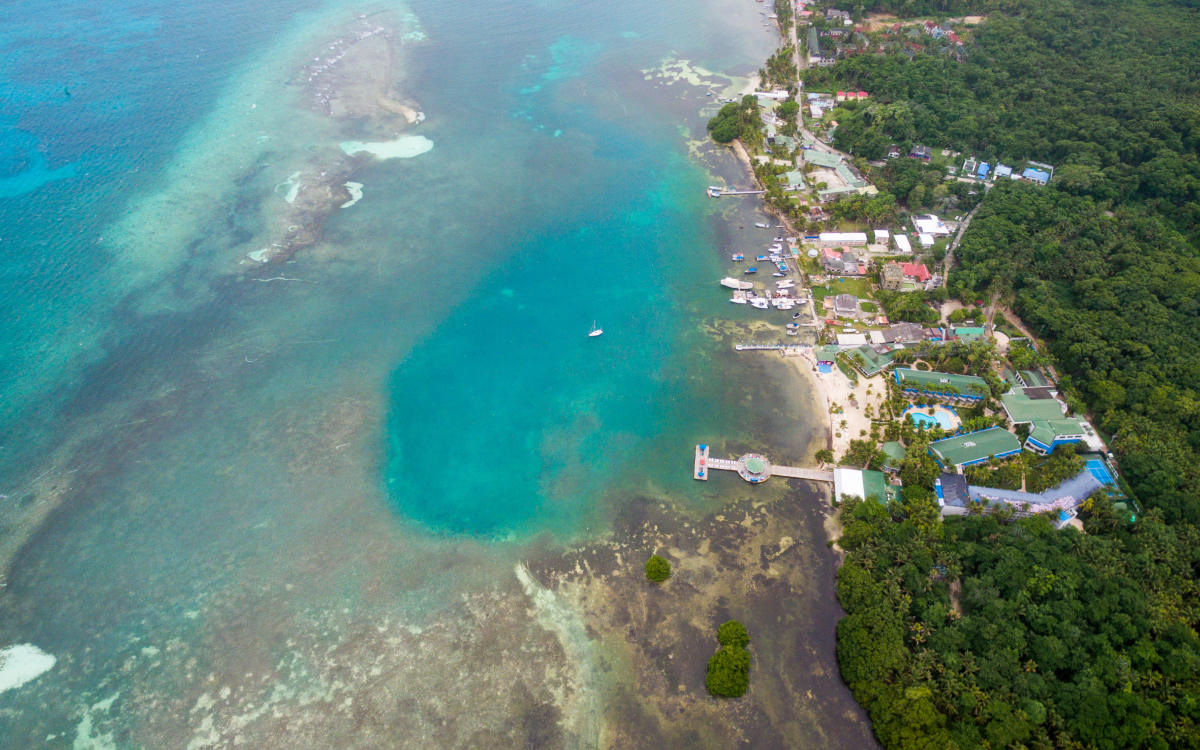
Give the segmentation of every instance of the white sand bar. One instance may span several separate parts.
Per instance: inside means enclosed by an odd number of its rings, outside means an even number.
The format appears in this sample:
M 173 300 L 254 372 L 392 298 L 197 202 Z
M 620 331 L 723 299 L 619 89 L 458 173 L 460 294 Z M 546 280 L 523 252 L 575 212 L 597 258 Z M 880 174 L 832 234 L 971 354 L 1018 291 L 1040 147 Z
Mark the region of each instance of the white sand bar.
M 349 141 L 339 144 L 346 154 L 351 155 L 361 152 L 368 152 L 381 159 L 402 158 L 411 158 L 430 151 L 433 147 L 433 142 L 423 136 L 415 136 L 408 135 L 399 137 L 395 140 L 375 143 L 365 143 L 354 141 Z
M 56 658 L 29 644 L 19 644 L 0 650 L 0 693 L 17 688 L 34 679 L 52 668 L 56 662 Z

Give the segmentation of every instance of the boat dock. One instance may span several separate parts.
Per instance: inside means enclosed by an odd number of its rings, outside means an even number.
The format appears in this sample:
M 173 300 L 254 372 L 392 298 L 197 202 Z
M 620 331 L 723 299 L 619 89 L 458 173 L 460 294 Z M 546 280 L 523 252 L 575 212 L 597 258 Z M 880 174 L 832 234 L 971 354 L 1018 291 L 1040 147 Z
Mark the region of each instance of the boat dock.
M 775 465 L 759 454 L 746 454 L 736 460 L 728 459 L 710 458 L 708 445 L 696 445 L 693 477 L 698 480 L 707 481 L 710 470 L 735 471 L 747 482 L 754 483 L 764 482 L 772 476 L 781 476 L 808 480 L 812 481 L 833 482 L 833 472 L 794 467 Z

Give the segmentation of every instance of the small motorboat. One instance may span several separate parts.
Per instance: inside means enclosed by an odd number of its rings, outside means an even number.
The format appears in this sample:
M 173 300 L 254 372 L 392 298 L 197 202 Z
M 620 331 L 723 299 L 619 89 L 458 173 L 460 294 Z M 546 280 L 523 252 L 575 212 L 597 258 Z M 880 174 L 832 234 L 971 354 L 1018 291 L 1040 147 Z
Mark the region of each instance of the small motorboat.
M 789 329 L 795 330 L 799 328 L 799 324 L 794 323 L 790 323 L 785 326 Z
M 788 330 L 784 332 L 790 336 L 794 336 L 798 335 L 798 330 Z
M 772 274 L 775 277 L 782 277 L 785 275 L 782 273 L 777 272 Z
M 729 300 L 731 303 L 740 304 L 744 305 L 748 303 L 748 300 L 742 297 L 736 297 Z
M 767 256 L 763 255 L 759 255 L 754 259 L 758 262 L 767 262 L 768 260 Z
M 793 319 L 797 319 L 801 317 L 802 313 L 798 313 L 800 312 L 793 314 Z
M 732 254 L 732 261 L 736 262 L 744 260 L 744 254 L 740 253 Z
M 764 298 L 755 298 L 750 301 L 750 304 L 757 309 L 768 309 L 769 302 Z
M 756 223 L 755 226 L 759 228 L 769 228 L 771 227 L 767 224 L 763 223 Z
M 590 337 L 597 337 L 603 334 L 602 329 L 598 328 L 594 320 L 591 329 L 588 335 Z
M 752 267 L 744 269 L 744 274 L 755 274 L 757 273 L 757 269 L 753 267 Z

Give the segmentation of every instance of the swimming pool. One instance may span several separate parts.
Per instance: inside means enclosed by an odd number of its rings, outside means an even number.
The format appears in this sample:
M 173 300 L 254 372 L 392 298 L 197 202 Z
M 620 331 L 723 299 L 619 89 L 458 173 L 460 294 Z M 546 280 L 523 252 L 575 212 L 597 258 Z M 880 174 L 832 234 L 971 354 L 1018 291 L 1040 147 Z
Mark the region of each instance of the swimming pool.
M 924 411 L 918 410 L 914 407 L 910 407 L 906 413 L 916 426 L 930 429 L 936 425 L 947 431 L 957 430 L 957 420 L 952 413 L 944 407 L 935 407 L 935 414 L 931 415 Z

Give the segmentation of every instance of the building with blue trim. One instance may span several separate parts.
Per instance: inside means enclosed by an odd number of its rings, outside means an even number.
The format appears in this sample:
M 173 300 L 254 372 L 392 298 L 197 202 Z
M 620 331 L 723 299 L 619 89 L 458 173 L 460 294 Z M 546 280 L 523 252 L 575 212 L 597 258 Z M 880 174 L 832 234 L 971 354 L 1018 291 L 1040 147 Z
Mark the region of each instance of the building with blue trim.
M 961 400 L 969 402 L 977 402 L 983 400 L 990 391 L 986 381 L 979 377 L 918 370 L 910 368 L 899 368 L 894 371 L 896 382 L 905 393 L 919 397 L 943 400 Z
M 963 467 L 986 462 L 994 458 L 1002 458 L 1020 453 L 1022 449 L 1021 443 L 1014 434 L 1000 427 L 993 427 L 987 429 L 943 439 L 929 444 L 929 453 L 944 470 L 959 472 Z

